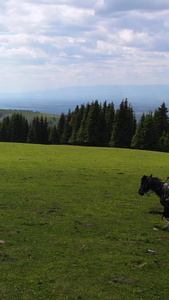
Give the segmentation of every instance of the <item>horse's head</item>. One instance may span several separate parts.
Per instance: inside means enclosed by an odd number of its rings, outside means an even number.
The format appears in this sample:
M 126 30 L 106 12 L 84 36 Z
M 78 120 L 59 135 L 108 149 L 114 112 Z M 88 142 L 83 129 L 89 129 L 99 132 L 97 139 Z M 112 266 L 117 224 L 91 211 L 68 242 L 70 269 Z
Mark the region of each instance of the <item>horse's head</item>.
M 146 193 L 147 193 L 150 188 L 150 181 L 152 177 L 152 175 L 148 176 L 144 175 L 141 179 L 141 183 L 138 193 L 142 196 Z

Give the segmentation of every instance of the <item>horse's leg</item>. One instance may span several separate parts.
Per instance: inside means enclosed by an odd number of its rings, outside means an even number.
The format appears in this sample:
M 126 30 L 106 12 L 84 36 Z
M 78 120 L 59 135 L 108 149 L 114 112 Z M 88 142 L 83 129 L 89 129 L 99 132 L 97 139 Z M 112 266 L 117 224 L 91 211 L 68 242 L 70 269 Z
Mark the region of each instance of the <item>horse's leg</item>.
M 163 228 L 163 230 L 168 230 L 169 226 L 169 207 L 164 207 L 163 220 L 164 220 L 166 224 Z
M 166 224 L 162 229 L 164 230 L 168 230 L 169 226 L 169 218 L 163 217 L 163 221 L 164 220 Z

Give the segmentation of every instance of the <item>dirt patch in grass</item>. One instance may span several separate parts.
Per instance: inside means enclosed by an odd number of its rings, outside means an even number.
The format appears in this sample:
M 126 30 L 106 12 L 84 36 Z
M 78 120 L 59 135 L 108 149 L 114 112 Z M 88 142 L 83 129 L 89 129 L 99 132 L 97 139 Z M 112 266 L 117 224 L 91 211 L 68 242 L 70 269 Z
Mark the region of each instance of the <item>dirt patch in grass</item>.
M 0 234 L 15 234 L 19 233 L 19 231 L 0 231 Z
M 87 223 L 82 224 L 87 227 L 90 227 L 94 225 L 94 224 L 90 222 L 88 223 Z
M 163 214 L 163 212 L 155 210 L 152 210 L 148 213 L 152 214 L 156 214 L 161 215 Z
M 123 283 L 134 284 L 135 282 L 135 281 L 130 279 L 124 278 L 114 278 L 110 280 L 112 281 L 111 282 L 117 283 L 118 282 Z

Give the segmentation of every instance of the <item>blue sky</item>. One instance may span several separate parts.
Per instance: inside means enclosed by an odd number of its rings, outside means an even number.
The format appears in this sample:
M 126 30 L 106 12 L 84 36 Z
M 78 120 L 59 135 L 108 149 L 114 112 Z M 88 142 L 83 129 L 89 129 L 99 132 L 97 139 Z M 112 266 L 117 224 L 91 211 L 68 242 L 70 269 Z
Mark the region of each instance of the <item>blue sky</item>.
M 169 84 L 169 0 L 151 0 L 147 1 L 143 0 L 69 0 L 3 0 L 0 5 L 0 93 L 13 92 L 27 92 L 37 90 L 62 88 L 70 86 L 77 86 L 133 84 Z

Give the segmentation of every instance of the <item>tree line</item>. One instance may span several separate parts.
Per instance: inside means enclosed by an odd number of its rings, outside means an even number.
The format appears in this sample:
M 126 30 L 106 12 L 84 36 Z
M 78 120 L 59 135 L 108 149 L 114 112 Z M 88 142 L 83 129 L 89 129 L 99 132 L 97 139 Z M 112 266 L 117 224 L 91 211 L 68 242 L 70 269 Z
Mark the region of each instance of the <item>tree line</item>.
M 115 110 L 113 102 L 108 104 L 106 101 L 102 104 L 97 101 L 79 106 L 77 105 L 74 111 L 69 110 L 67 114 L 62 113 L 59 120 L 58 125 L 50 126 L 46 118 L 42 117 L 34 117 L 33 121 L 29 124 L 26 118 L 22 114 L 14 113 L 11 117 L 5 116 L 0 124 L 0 141 L 5 142 L 37 143 L 38 144 L 65 144 L 89 146 L 117 147 L 122 148 L 130 148 L 162 151 L 169 152 L 169 125 L 168 110 L 164 102 L 163 102 L 161 106 L 153 112 L 143 113 L 138 123 L 137 122 L 132 106 L 129 104 L 127 98 L 120 103 L 119 108 Z

